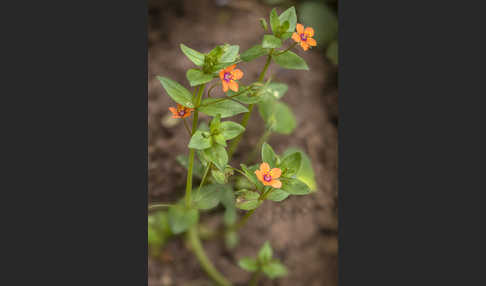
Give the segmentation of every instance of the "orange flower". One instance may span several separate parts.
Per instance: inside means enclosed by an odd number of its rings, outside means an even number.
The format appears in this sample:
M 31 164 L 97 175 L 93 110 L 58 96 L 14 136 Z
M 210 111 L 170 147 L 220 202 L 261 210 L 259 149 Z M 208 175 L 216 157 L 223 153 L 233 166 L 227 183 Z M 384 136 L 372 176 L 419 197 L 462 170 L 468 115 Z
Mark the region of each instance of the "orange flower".
M 238 88 L 238 83 L 235 81 L 242 78 L 244 74 L 243 73 L 240 69 L 235 69 L 236 65 L 236 64 L 233 65 L 228 67 L 220 71 L 219 75 L 222 82 L 223 89 L 224 93 L 228 91 L 228 88 L 235 92 L 237 92 L 239 87 Z
M 185 118 L 190 116 L 192 111 L 195 109 L 191 108 L 190 108 L 177 104 L 177 108 L 171 107 L 169 107 L 169 109 L 172 113 L 173 114 L 172 118 Z
M 308 50 L 310 46 L 315 46 L 317 45 L 316 40 L 312 38 L 314 35 L 314 30 L 312 27 L 308 27 L 304 29 L 304 26 L 301 24 L 297 24 L 296 27 L 297 33 L 293 32 L 292 38 L 295 42 L 300 43 L 300 45 L 303 49 L 304 51 Z
M 275 180 L 281 176 L 281 169 L 277 168 L 274 168 L 270 169 L 270 167 L 268 163 L 264 162 L 260 165 L 260 169 L 255 171 L 255 173 L 258 179 L 266 186 L 271 186 L 274 188 L 281 188 L 282 184 L 280 180 Z

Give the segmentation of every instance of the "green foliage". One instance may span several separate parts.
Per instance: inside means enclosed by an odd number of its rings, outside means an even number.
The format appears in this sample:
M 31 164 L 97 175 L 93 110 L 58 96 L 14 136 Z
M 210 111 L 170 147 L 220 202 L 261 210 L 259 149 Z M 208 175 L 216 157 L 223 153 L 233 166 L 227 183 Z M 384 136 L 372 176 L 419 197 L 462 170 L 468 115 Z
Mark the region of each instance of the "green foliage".
M 290 194 L 283 190 L 279 189 L 272 189 L 269 194 L 266 198 L 266 199 L 277 202 L 280 202 L 286 199 Z
M 213 145 L 211 139 L 210 133 L 206 131 L 196 130 L 196 131 L 192 137 L 191 138 L 188 147 L 193 149 L 202 150 L 209 148 Z
M 202 70 L 196 69 L 189 69 L 186 73 L 186 77 L 188 80 L 190 84 L 190 86 L 195 86 L 210 82 L 213 78 L 213 75 L 209 74 L 205 74 Z
M 194 160 L 193 171 L 193 175 L 198 178 L 201 179 L 204 173 L 204 168 L 200 161 L 198 160 Z M 188 169 L 188 156 L 186 155 L 179 155 L 176 157 L 176 161 L 186 169 Z
M 283 22 L 288 21 L 289 25 L 285 31 L 283 32 L 288 32 L 292 34 L 294 31 L 296 27 L 297 21 L 297 17 L 295 8 L 292 6 L 282 13 L 279 17 L 279 21 L 282 23 L 285 23 Z
M 286 52 L 279 54 L 276 56 L 272 57 L 275 63 L 286 69 L 305 70 L 309 70 L 309 69 L 304 59 L 301 58 L 301 57 L 294 53 L 290 51 L 286 51 Z
M 264 35 L 262 43 L 262 48 L 278 48 L 282 46 L 282 41 L 278 37 L 271 35 Z
M 234 231 L 226 231 L 225 234 L 224 239 L 225 237 L 225 245 L 228 249 L 232 249 L 236 247 L 239 241 L 238 234 Z
M 273 251 L 268 241 L 266 241 L 259 251 L 258 254 L 258 260 L 263 264 L 264 264 L 268 263 L 271 259 L 273 255 Z
M 261 153 L 262 161 L 267 163 L 269 164 L 271 168 L 275 168 L 279 162 L 280 159 L 279 158 L 276 154 L 271 146 L 265 142 L 264 144 L 263 142 Z
M 193 205 L 197 208 L 203 210 L 208 210 L 214 208 L 219 204 L 220 200 L 220 196 L 221 190 L 226 186 L 218 184 L 211 184 L 202 186 L 200 190 L 195 192 L 193 198 Z
M 204 150 L 203 152 L 205 156 L 206 159 L 211 162 L 217 167 L 221 170 L 224 170 L 228 162 L 228 156 L 226 151 L 224 147 L 218 144 L 215 144 L 209 148 Z
M 315 191 L 317 187 L 315 179 L 314 171 L 312 166 L 310 158 L 301 150 L 297 148 L 289 148 L 284 152 L 284 156 L 288 156 L 294 153 L 300 153 L 301 157 L 301 163 L 298 171 L 296 175 L 296 178 L 303 182 L 307 184 L 311 191 Z
M 208 74 L 212 74 L 234 63 L 238 57 L 239 47 L 238 45 L 232 45 L 227 44 L 221 45 L 216 47 L 207 54 L 204 59 L 203 69 L 204 73 Z
M 220 184 L 224 184 L 227 183 L 227 179 L 224 173 L 224 172 L 221 171 L 216 169 L 212 169 L 214 170 L 211 170 L 211 175 L 214 180 L 215 181 Z
M 254 104 L 259 102 L 264 98 L 263 93 L 261 89 L 263 89 L 261 87 L 253 86 L 250 87 L 242 85 L 240 87 L 239 95 L 235 95 L 238 93 L 228 90 L 228 96 L 229 96 L 233 99 L 245 104 Z
M 276 259 L 272 259 L 273 253 L 272 249 L 269 242 L 267 240 L 261 248 L 258 253 L 257 258 L 245 257 L 241 258 L 238 262 L 238 265 L 243 269 L 249 272 L 253 272 L 260 271 L 262 272 L 271 279 L 286 276 L 288 272 L 286 267 Z
M 255 45 L 240 55 L 240 57 L 243 61 L 248 62 L 253 60 L 257 58 L 268 54 L 270 50 L 271 49 L 263 48 L 261 44 L 257 44 L 259 45 Z
M 296 152 L 286 156 L 284 156 L 279 166 L 279 167 L 282 171 L 282 176 L 287 177 L 292 177 L 296 175 L 300 168 L 301 164 L 301 157 L 302 159 L 301 153 L 297 152 Z
M 237 192 L 236 205 L 236 207 L 243 210 L 248 210 L 246 211 L 252 210 L 256 208 L 262 203 L 259 199 L 260 194 L 259 193 L 247 190 L 241 190 Z
M 196 65 L 198 66 L 202 66 L 204 64 L 204 60 L 205 56 L 204 54 L 194 50 L 188 47 L 183 44 L 180 44 L 180 47 L 182 51 L 187 57 L 190 60 Z
M 169 225 L 167 212 L 157 212 L 148 216 L 148 244 L 150 253 L 155 256 L 159 254 L 161 249 L 162 249 L 172 234 Z
M 239 103 L 231 100 L 224 100 L 213 98 L 207 98 L 202 101 L 201 105 L 198 110 L 210 116 L 215 116 L 218 114 L 220 114 L 222 118 L 230 117 L 241 113 L 248 112 L 248 109 Z
M 284 103 L 274 99 L 270 98 L 264 101 L 263 101 L 258 104 L 258 108 L 261 116 L 266 123 L 268 129 L 278 133 L 287 135 L 293 132 L 296 126 L 296 120 L 294 115 L 290 108 Z
M 221 123 L 221 133 L 226 141 L 234 138 L 241 134 L 245 129 L 243 126 L 237 123 L 230 121 L 226 121 Z
M 286 276 L 288 273 L 287 268 L 282 264 L 278 261 L 270 261 L 269 263 L 264 265 L 263 267 L 263 271 L 270 279 L 274 279 L 280 277 Z
M 266 19 L 262 18 L 259 19 L 260 24 L 266 33 L 267 30 L 268 32 L 268 25 Z
M 287 91 L 288 90 L 288 86 L 287 85 L 283 83 L 272 82 L 263 90 L 263 94 L 268 98 L 269 97 L 270 98 L 279 99 L 283 97 Z
M 178 205 L 171 206 L 168 213 L 169 217 L 169 224 L 171 231 L 175 234 L 179 234 L 185 231 L 189 228 L 197 223 L 199 218 L 199 214 L 198 209 L 186 208 L 181 204 L 176 204 Z
M 188 90 L 178 83 L 170 79 L 161 76 L 157 76 L 158 81 L 159 80 L 169 96 L 176 102 L 182 105 L 191 108 L 195 107 L 192 101 L 192 96 L 190 92 Z
M 249 257 L 244 257 L 238 261 L 238 265 L 243 269 L 249 272 L 254 272 L 258 270 L 258 263 L 256 259 Z
M 280 21 L 275 8 L 274 7 L 271 11 L 270 16 L 270 23 L 273 34 L 275 35 L 278 33 L 278 29 L 280 25 Z
M 298 179 L 285 178 L 283 177 L 279 179 L 282 183 L 282 185 L 281 189 L 293 195 L 306 195 L 310 193 L 311 191 L 309 187 L 304 183 Z

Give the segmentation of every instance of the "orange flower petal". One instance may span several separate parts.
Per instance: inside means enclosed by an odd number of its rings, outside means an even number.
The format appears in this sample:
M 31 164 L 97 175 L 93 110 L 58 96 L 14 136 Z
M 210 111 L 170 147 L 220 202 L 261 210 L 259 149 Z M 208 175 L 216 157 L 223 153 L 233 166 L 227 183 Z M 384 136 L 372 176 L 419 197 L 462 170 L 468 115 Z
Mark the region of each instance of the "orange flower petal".
M 306 37 L 310 37 L 314 36 L 314 29 L 312 27 L 308 27 L 306 29 L 305 27 L 304 33 L 308 36 Z
M 229 91 L 228 90 L 228 83 L 227 82 L 223 80 L 222 83 L 224 93 L 225 92 Z
M 224 79 L 225 70 L 224 69 L 219 72 L 219 76 L 221 80 L 225 80 Z
M 255 173 L 258 179 L 258 180 L 263 182 L 264 181 L 263 179 L 263 175 L 261 171 L 260 170 L 256 170 Z
M 272 178 L 275 179 L 280 177 L 281 175 L 281 169 L 279 168 L 274 168 L 272 169 L 271 169 L 269 173 Z
M 238 83 L 236 81 L 232 80 L 229 83 L 229 87 L 232 91 L 237 92 L 239 87 L 238 88 Z
M 275 188 L 281 188 L 282 184 L 281 181 L 277 180 L 273 180 L 270 182 L 272 187 Z
M 226 73 L 227 72 L 231 72 L 236 66 L 236 64 L 232 64 L 234 65 L 225 68 Z
M 297 33 L 300 34 L 304 32 L 304 26 L 302 24 L 298 23 L 296 26 Z
M 181 118 L 181 116 L 175 114 L 171 117 L 174 118 Z
M 304 51 L 307 51 L 309 47 L 309 45 L 305 42 L 301 42 L 300 44 Z
M 264 172 L 264 174 L 269 172 L 270 171 L 270 167 L 268 163 L 264 162 L 260 165 L 260 169 L 263 174 Z
M 292 34 L 292 38 L 296 43 L 297 41 L 297 43 L 301 41 L 301 40 L 300 36 L 296 33 L 295 32 Z
M 311 46 L 316 46 L 317 44 L 315 39 L 311 38 L 307 38 L 307 43 Z
M 238 80 L 242 78 L 244 74 L 240 69 L 236 69 L 232 71 L 232 75 L 234 80 Z
M 177 109 L 173 107 L 169 107 L 169 110 L 175 115 L 177 115 L 178 114 Z

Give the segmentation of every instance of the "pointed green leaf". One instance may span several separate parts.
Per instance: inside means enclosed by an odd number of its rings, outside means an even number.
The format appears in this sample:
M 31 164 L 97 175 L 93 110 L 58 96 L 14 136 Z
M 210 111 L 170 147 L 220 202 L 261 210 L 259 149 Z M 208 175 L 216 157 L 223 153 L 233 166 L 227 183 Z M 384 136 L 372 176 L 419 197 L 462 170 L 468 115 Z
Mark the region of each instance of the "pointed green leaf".
M 276 63 L 282 67 L 288 69 L 305 70 L 309 70 L 309 69 L 304 59 L 301 58 L 301 57 L 294 53 L 290 51 L 286 51 L 285 53 L 272 57 L 272 58 L 275 62 Z
M 190 86 L 195 86 L 210 82 L 213 78 L 213 76 L 209 74 L 206 74 L 202 71 L 198 69 L 189 69 L 186 73 L 186 77 L 188 80 L 190 84 Z
M 202 66 L 204 63 L 204 59 L 205 55 L 188 47 L 183 44 L 180 44 L 180 47 L 183 52 L 194 64 L 198 66 Z
M 290 134 L 295 128 L 297 123 L 294 115 L 289 107 L 285 103 L 269 98 L 270 99 L 258 103 L 259 110 L 260 114 L 266 123 L 269 129 L 275 132 L 282 134 Z
M 247 211 L 255 209 L 262 203 L 259 199 L 260 194 L 256 192 L 245 190 L 241 190 L 236 193 L 237 196 L 236 201 L 236 207 L 243 210 L 247 210 Z
M 239 103 L 228 99 L 227 100 L 223 100 L 215 98 L 207 98 L 202 101 L 202 105 L 200 106 L 199 111 L 211 116 L 215 116 L 220 113 L 222 119 L 223 118 L 230 117 L 241 113 L 248 112 L 248 109 Z
M 238 265 L 243 269 L 250 272 L 254 272 L 258 270 L 258 264 L 256 259 L 249 257 L 244 257 L 238 261 Z
M 277 99 L 278 99 L 282 98 L 285 93 L 287 92 L 288 88 L 288 86 L 287 85 L 283 83 L 271 82 L 263 91 L 266 97 L 267 96 Z
M 282 177 L 289 177 L 289 178 L 296 175 L 300 168 L 301 164 L 301 153 L 297 152 L 296 152 L 284 157 L 278 167 L 281 169 L 282 173 Z
M 273 255 L 273 251 L 270 245 L 269 241 L 266 241 L 259 251 L 258 254 L 258 260 L 264 265 L 270 261 Z
M 311 191 L 309 187 L 303 182 L 298 179 L 284 178 L 279 178 L 282 183 L 281 191 L 282 190 L 283 190 L 293 195 L 306 195 L 310 193 Z
M 247 86 L 241 85 L 240 86 L 240 92 L 234 92 L 228 89 L 227 96 L 232 98 L 233 99 L 245 104 L 254 104 L 259 102 L 264 99 L 263 92 L 259 92 L 261 88 L 255 88 L 257 87 L 249 88 Z M 238 93 L 240 94 L 236 96 L 234 95 Z
M 203 131 L 197 130 L 191 138 L 189 144 L 189 148 L 200 150 L 203 150 L 211 147 L 212 146 L 211 139 L 210 135 Z
M 292 6 L 282 13 L 279 17 L 279 21 L 282 23 L 286 21 L 290 22 L 289 23 L 289 25 L 287 29 L 286 28 L 286 32 L 294 32 L 295 28 L 296 28 L 297 20 L 296 11 L 294 7 Z
M 284 156 L 288 156 L 293 153 L 297 152 L 301 154 L 301 164 L 298 172 L 297 173 L 296 178 L 303 182 L 307 184 L 311 190 L 311 191 L 315 191 L 317 187 L 315 179 L 314 171 L 312 166 L 311 161 L 307 154 L 301 150 L 297 148 L 289 148 L 284 152 Z
M 274 279 L 280 277 L 286 276 L 288 272 L 286 267 L 282 264 L 279 262 L 274 260 L 263 266 L 263 271 L 270 279 Z
M 290 194 L 280 189 L 273 189 L 266 198 L 266 199 L 278 202 L 285 200 Z
M 219 61 L 219 63 L 233 63 L 236 59 L 238 55 L 239 50 L 239 46 L 237 45 L 229 45 L 224 48 L 224 52 Z
M 229 121 L 225 121 L 221 123 L 221 133 L 226 141 L 234 138 L 241 134 L 245 129 L 243 126 L 235 122 Z
M 273 35 L 264 35 L 262 42 L 262 48 L 278 48 L 282 46 L 282 42 L 280 39 Z
M 243 61 L 248 62 L 261 56 L 266 55 L 269 53 L 269 49 L 263 48 L 262 45 L 258 44 L 245 51 L 245 52 L 240 55 L 240 57 Z
M 192 95 L 188 90 L 178 83 L 170 79 L 161 76 L 157 76 L 158 81 L 159 80 L 169 96 L 176 102 L 182 105 L 191 108 L 195 107 L 192 101 Z
M 268 25 L 265 19 L 264 18 L 260 18 L 259 20 L 261 25 L 264 30 L 264 31 L 268 31 Z
M 278 29 L 280 25 L 280 21 L 275 8 L 273 8 L 270 14 L 270 23 L 272 31 L 274 35 L 277 33 L 278 33 Z
M 213 146 L 203 151 L 206 158 L 214 164 L 215 164 L 215 166 L 221 170 L 225 170 L 224 169 L 228 162 L 228 156 L 226 151 L 224 147 L 218 144 L 214 144 Z
M 212 136 L 213 139 L 215 143 L 216 143 L 225 147 L 227 146 L 226 141 L 226 140 L 222 134 L 216 134 Z
M 279 157 L 276 154 L 270 145 L 265 142 L 266 143 L 263 143 L 261 151 L 262 162 L 265 162 L 269 164 L 270 166 L 270 168 L 275 168 L 277 165 L 279 161 Z
M 219 204 L 220 200 L 220 192 L 223 188 L 223 186 L 219 184 L 211 184 L 202 186 L 198 192 L 196 187 L 195 192 L 193 198 L 193 202 L 194 206 L 198 208 L 198 209 L 207 210 L 211 209 L 215 207 Z

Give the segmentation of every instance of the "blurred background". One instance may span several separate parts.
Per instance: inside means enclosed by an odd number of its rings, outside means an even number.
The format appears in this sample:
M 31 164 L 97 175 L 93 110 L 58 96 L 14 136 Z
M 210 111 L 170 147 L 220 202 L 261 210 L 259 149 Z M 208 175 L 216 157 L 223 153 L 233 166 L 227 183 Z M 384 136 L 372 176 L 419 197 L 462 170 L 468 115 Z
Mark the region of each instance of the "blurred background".
M 242 52 L 260 42 L 264 32 L 259 23 L 261 17 L 267 18 L 272 8 L 276 7 L 279 14 L 292 5 L 296 7 L 299 23 L 313 27 L 318 46 L 306 52 L 299 48 L 292 50 L 306 60 L 310 71 L 283 70 L 274 64 L 268 69 L 276 81 L 285 83 L 290 87 L 282 100 L 292 108 L 297 121 L 297 127 L 291 136 L 273 134 L 268 141 L 278 154 L 290 147 L 296 147 L 304 150 L 311 158 L 318 189 L 314 194 L 306 196 L 291 196 L 282 203 L 266 202 L 256 211 L 239 234 L 239 244 L 232 250 L 228 250 L 223 239 L 204 240 L 204 247 L 217 268 L 236 285 L 247 285 L 251 275 L 237 266 L 237 260 L 244 256 L 254 256 L 264 242 L 269 239 L 276 255 L 289 270 L 289 276 L 276 280 L 262 279 L 259 285 L 337 285 L 337 229 L 337 136 L 338 112 L 337 79 L 338 75 L 337 0 L 302 0 L 298 1 L 280 0 L 149 0 L 148 53 L 149 119 L 149 202 L 174 202 L 184 195 L 186 170 L 175 160 L 178 155 L 187 153 L 188 136 L 181 122 L 170 118 L 168 107 L 174 104 L 164 92 L 155 75 L 166 76 L 188 87 L 185 71 L 194 66 L 179 49 L 180 42 L 200 52 L 207 52 L 217 45 L 226 43 L 239 45 Z M 212 285 L 194 257 L 180 237 L 161 236 L 153 238 L 149 255 L 149 267 L 148 280 L 150 286 L 187 285 Z M 250 152 L 264 131 L 264 124 L 255 111 L 234 159 L 237 165 L 243 154 Z M 262 57 L 252 62 L 239 64 L 238 68 L 242 69 L 248 82 L 256 80 L 266 60 Z M 209 228 L 217 228 L 221 223 L 221 217 L 216 210 L 201 217 L 202 223 Z

